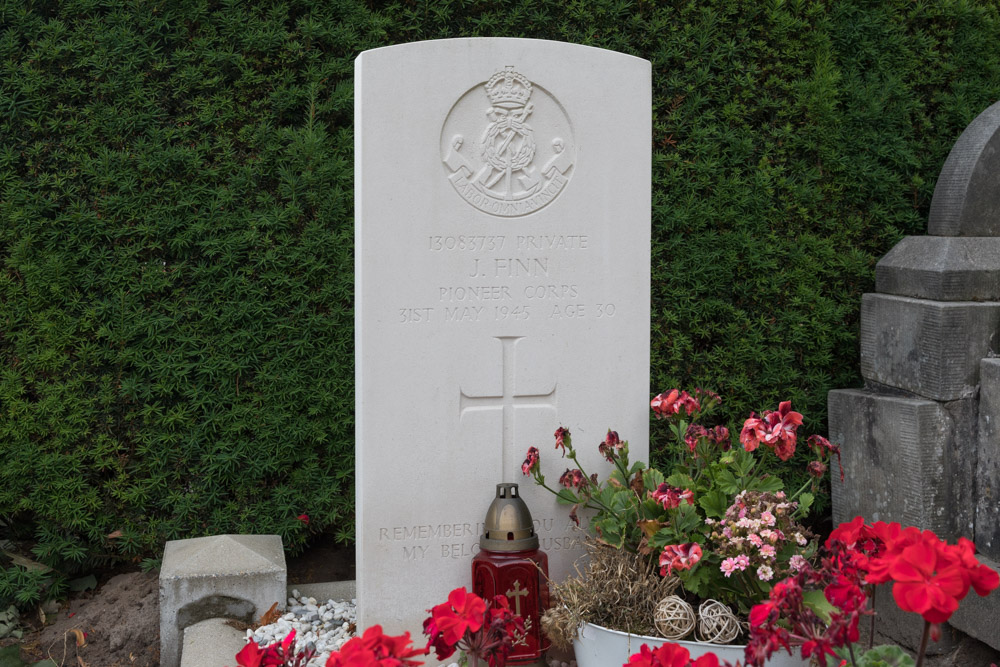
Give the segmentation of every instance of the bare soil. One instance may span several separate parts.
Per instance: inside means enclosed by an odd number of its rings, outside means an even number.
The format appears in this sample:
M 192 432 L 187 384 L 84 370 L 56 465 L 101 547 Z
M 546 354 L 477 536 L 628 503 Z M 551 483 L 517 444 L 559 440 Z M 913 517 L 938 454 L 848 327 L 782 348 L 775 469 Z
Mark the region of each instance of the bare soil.
M 158 579 L 156 573 L 120 572 L 98 576 L 99 586 L 94 590 L 75 594 L 55 611 L 43 615 L 36 612 L 21 618 L 25 636 L 20 640 L 2 640 L 0 647 L 19 643 L 22 660 L 29 664 L 49 658 L 59 667 L 159 667 L 159 630 Z M 332 537 L 318 536 L 316 542 L 300 556 L 287 559 L 288 581 L 296 584 L 354 579 L 354 547 L 335 544 Z M 79 647 L 75 631 L 82 633 L 86 643 Z

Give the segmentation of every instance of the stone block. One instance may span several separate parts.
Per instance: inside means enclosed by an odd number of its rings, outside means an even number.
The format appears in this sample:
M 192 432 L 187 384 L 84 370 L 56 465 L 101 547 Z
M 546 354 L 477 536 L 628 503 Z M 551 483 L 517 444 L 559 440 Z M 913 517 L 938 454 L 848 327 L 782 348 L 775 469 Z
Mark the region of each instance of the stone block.
M 901 610 L 894 601 L 891 584 L 877 586 L 873 607 L 876 612 L 875 620 L 876 646 L 895 643 L 915 655 L 920 643 L 924 622 L 918 614 Z M 961 632 L 948 623 L 942 623 L 942 629 L 940 641 L 928 643 L 927 656 L 941 656 L 952 652 L 957 648 L 962 638 Z M 870 619 L 862 619 L 860 626 L 863 636 L 863 640 L 867 641 Z
M 939 401 L 948 401 L 975 396 L 978 389 L 980 360 L 990 355 L 996 344 L 996 337 L 1000 322 L 1000 302 L 947 302 L 869 293 L 862 297 L 860 344 L 862 375 L 868 380 Z
M 876 266 L 876 289 L 878 293 L 942 301 L 1000 301 L 1000 237 L 962 237 L 914 236 L 901 240 Z
M 961 602 L 959 607 L 950 620 L 950 624 L 965 633 L 985 643 L 994 649 L 1000 650 L 1000 589 L 995 590 L 985 597 L 981 597 L 970 589 L 969 593 Z M 1000 563 L 982 554 L 978 554 L 978 558 L 980 562 L 996 571 L 1000 572 Z
M 930 235 L 949 236 L 1000 236 L 1000 101 L 986 109 L 967 127 L 951 150 L 937 181 L 929 212 L 928 231 Z
M 973 484 L 976 440 L 977 402 L 970 399 L 943 404 L 927 400 L 886 395 L 864 390 L 833 390 L 828 395 L 830 440 L 841 445 L 846 480 L 841 484 L 838 474 L 831 479 L 834 525 L 862 514 L 868 521 L 885 520 L 932 530 L 941 537 L 953 541 L 959 536 L 971 537 L 975 503 Z
M 179 667 L 224 667 L 236 664 L 235 656 L 246 644 L 246 635 L 231 624 L 231 620 L 223 618 L 210 618 L 186 627 L 183 632 L 183 646 Z
M 975 483 L 977 491 L 976 508 L 975 541 L 977 548 L 989 557 L 1000 560 L 1000 359 L 990 358 L 981 361 L 981 383 L 979 413 L 979 436 Z
M 276 601 L 281 609 L 285 607 L 287 574 L 281 539 L 278 535 L 220 535 L 166 542 L 159 580 L 161 667 L 176 667 L 180 664 L 182 639 L 185 628 L 210 618 L 224 618 L 240 620 L 249 623 L 257 619 Z

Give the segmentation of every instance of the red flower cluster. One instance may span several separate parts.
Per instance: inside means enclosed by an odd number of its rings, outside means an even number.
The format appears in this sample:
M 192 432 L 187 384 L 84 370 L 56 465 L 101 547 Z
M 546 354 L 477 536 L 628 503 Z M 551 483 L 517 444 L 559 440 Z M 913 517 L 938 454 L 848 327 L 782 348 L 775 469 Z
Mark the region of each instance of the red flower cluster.
M 632 655 L 624 667 L 739 667 L 739 662 L 735 666 L 725 661 L 721 663 L 715 653 L 708 653 L 692 661 L 688 650 L 682 646 L 668 642 L 656 649 L 652 649 L 644 643 L 640 648 L 640 652 Z
M 538 449 L 534 447 L 530 447 L 527 452 L 526 458 L 521 468 L 524 475 L 530 475 L 534 469 L 538 466 L 540 453 Z
M 452 590 L 446 602 L 430 609 L 431 617 L 424 621 L 424 633 L 429 636 L 428 651 L 432 645 L 439 661 L 451 657 L 457 649 L 464 651 L 474 665 L 481 659 L 486 660 L 490 666 L 503 667 L 517 637 L 526 633 L 523 620 L 511 612 L 507 598 L 503 596 L 497 596 L 489 603 L 462 587 Z
M 390 636 L 383 634 L 381 625 L 374 625 L 366 630 L 361 637 L 355 637 L 344 644 L 341 650 L 330 655 L 324 667 L 414 667 L 425 663 L 409 659 L 415 656 L 422 656 L 428 653 L 428 649 L 414 649 L 411 645 L 409 631 L 400 636 Z
M 650 405 L 656 417 L 660 419 L 678 414 L 682 411 L 689 416 L 701 410 L 701 406 L 698 400 L 690 395 L 685 391 L 680 391 L 675 389 L 658 395 L 652 399 Z
M 791 410 L 791 401 L 780 402 L 778 412 L 765 412 L 760 419 L 752 413 L 750 418 L 746 420 L 740 435 L 740 441 L 748 453 L 756 450 L 761 443 L 772 448 L 781 460 L 786 461 L 794 454 L 796 443 L 796 430 L 802 423 L 802 414 Z
M 664 483 L 660 483 L 656 490 L 650 492 L 650 496 L 665 509 L 675 509 L 683 502 L 693 506 L 693 492 L 689 489 L 683 489 L 679 487 L 674 487 Z
M 298 667 L 307 663 L 316 654 L 314 650 L 307 649 L 301 652 L 295 652 L 295 630 L 293 630 L 280 642 L 276 642 L 262 649 L 254 640 L 249 642 L 236 654 L 235 658 L 239 667 Z
M 867 526 L 861 516 L 838 526 L 825 543 L 826 554 L 817 568 L 806 565 L 795 575 L 776 584 L 765 602 L 754 607 L 750 613 L 751 636 L 745 653 L 749 665 L 760 665 L 777 650 L 799 645 L 803 658 L 814 657 L 825 667 L 827 655 L 834 655 L 833 649 L 851 644 L 859 640 L 858 624 L 861 617 L 872 613 L 868 608 L 868 596 L 862 586 L 893 582 L 893 596 L 901 610 L 919 613 L 928 625 L 947 621 L 971 588 L 983 597 L 1000 585 L 1000 576 L 975 558 L 973 543 L 962 537 L 956 545 L 945 544 L 933 532 L 882 522 Z M 821 587 L 826 600 L 837 609 L 826 623 L 803 602 L 803 589 Z
M 902 529 L 899 524 L 876 522 L 869 530 L 883 546 L 878 555 L 870 560 L 867 583 L 879 584 L 893 581 L 893 597 L 901 609 L 919 614 L 929 623 L 941 623 L 949 619 L 971 587 L 982 597 L 1000 585 L 1000 576 L 994 571 L 976 560 L 973 542 L 961 537 L 955 545 L 945 543 L 929 530 L 922 531 L 913 527 Z
M 659 562 L 661 567 L 660 575 L 665 577 L 671 574 L 675 570 L 684 570 L 689 569 L 700 561 L 702 557 L 702 550 L 700 545 L 696 543 L 666 545 L 660 557 Z

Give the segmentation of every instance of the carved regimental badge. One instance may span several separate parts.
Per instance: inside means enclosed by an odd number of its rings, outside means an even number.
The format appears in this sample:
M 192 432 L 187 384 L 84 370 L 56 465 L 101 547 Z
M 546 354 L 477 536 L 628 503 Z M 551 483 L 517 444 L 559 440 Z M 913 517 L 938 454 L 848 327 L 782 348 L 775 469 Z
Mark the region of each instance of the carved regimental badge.
M 441 137 L 442 158 L 450 182 L 461 197 L 477 209 L 496 216 L 511 217 L 526 215 L 542 208 L 557 198 L 569 181 L 572 174 L 575 155 L 572 128 L 564 109 L 547 91 L 531 82 L 508 65 L 488 80 L 466 92 L 452 108 L 444 124 Z

